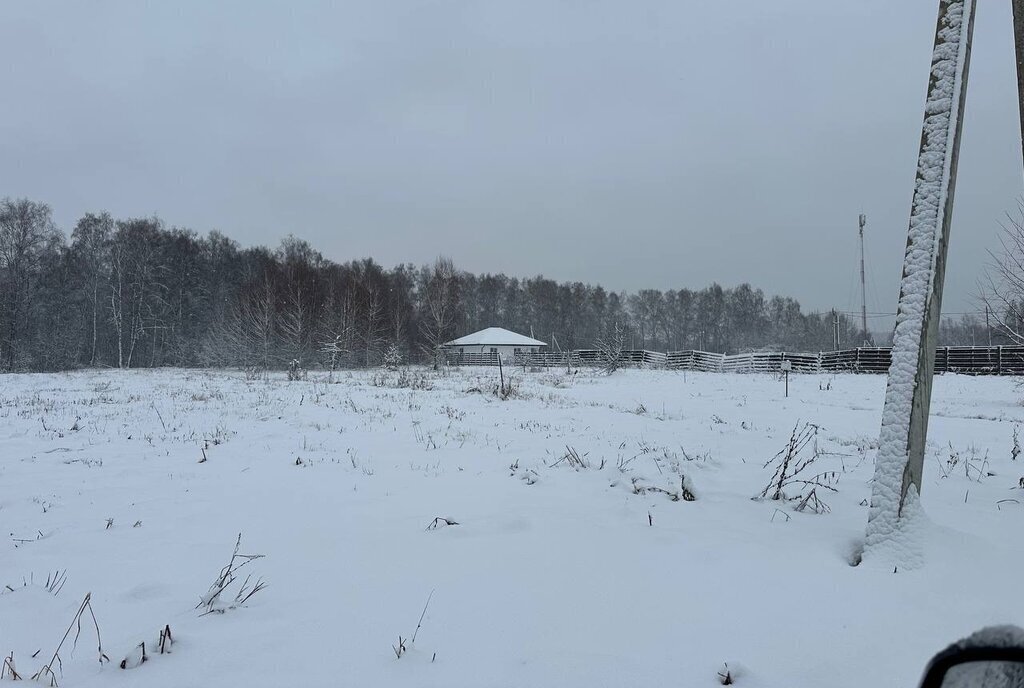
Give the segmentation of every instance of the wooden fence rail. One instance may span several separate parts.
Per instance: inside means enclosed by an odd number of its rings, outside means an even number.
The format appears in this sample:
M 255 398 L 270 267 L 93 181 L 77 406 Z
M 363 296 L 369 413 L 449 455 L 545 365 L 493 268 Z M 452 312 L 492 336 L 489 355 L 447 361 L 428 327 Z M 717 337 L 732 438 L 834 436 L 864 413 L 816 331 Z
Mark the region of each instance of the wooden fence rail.
M 815 353 L 759 352 L 727 355 L 696 351 L 669 352 L 667 367 L 675 369 L 701 370 L 711 372 L 771 372 L 780 370 L 782 360 L 790 361 L 793 372 L 830 372 L 887 373 L 891 362 L 891 349 L 887 347 L 862 347 L 854 349 Z M 1024 346 L 994 346 L 990 347 L 942 347 L 937 349 L 935 372 L 980 375 L 1024 375 Z
M 627 350 L 622 352 L 620 360 L 622 365 L 696 371 L 748 373 L 755 372 L 774 372 L 780 370 L 782 361 L 790 361 L 792 372 L 801 373 L 836 372 L 887 374 L 891 359 L 891 349 L 887 347 L 862 347 L 854 349 L 813 353 L 785 352 L 755 352 L 728 354 L 690 350 L 664 353 L 646 350 Z M 966 346 L 937 348 L 935 372 L 980 375 L 1024 375 L 1024 346 L 964 347 Z M 605 361 L 602 352 L 591 348 L 566 352 L 525 353 L 501 360 L 506 366 L 559 367 L 600 366 Z M 448 365 L 498 366 L 498 353 L 467 353 L 447 352 Z

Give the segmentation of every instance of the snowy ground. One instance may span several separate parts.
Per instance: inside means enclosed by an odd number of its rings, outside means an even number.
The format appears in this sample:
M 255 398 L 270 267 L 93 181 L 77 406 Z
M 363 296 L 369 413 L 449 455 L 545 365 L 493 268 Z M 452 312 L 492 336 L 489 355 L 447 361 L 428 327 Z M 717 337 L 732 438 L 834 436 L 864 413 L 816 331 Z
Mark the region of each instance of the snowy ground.
M 110 663 L 100 666 L 88 611 L 73 653 L 74 629 L 61 651 L 60 686 L 713 686 L 726 661 L 738 686 L 913 686 L 933 652 L 984 624 L 1024 621 L 1024 489 L 1024 458 L 1011 460 L 1014 430 L 1024 415 L 1013 379 L 946 376 L 937 379 L 922 504 L 930 519 L 925 567 L 911 572 L 849 566 L 863 535 L 885 380 L 882 376 L 792 376 L 789 400 L 774 377 L 624 370 L 614 375 L 514 372 L 519 392 L 507 401 L 493 395 L 497 370 L 475 369 L 440 376 L 415 370 L 399 388 L 398 373 L 360 372 L 287 383 L 282 374 L 251 382 L 233 371 L 92 372 L 0 377 L 0 650 L 26 678 L 47 663 L 88 591 Z M 807 471 L 839 470 L 838 494 L 819 490 L 832 513 L 795 512 L 793 502 L 754 501 L 773 473 L 762 465 L 782 449 L 799 420 L 820 424 L 818 460 Z M 240 608 L 203 616 L 195 607 L 228 559 L 240 531 L 243 552 L 262 553 L 214 606 L 228 606 L 248 570 L 268 585 Z M 171 655 L 155 654 L 157 636 L 166 623 L 175 639 Z M 66 570 L 66 582 L 56 595 L 45 588 L 47 574 Z M 140 641 L 145 641 L 151 660 L 137 667 Z M 673 500 L 684 483 L 698 501 Z M 458 522 L 428 531 L 436 516 Z M 410 639 L 433 590 L 414 645 Z M 408 651 L 395 657 L 399 635 Z

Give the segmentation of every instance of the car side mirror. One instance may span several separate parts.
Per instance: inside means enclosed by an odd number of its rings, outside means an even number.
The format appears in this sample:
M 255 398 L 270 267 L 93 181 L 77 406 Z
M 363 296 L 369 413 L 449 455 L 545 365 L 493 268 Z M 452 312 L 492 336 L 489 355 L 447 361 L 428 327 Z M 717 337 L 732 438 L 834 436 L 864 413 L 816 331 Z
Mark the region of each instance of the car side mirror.
M 978 645 L 967 647 L 955 645 L 935 656 L 929 664 L 919 688 L 1024 688 L 1024 647 L 1016 646 Z

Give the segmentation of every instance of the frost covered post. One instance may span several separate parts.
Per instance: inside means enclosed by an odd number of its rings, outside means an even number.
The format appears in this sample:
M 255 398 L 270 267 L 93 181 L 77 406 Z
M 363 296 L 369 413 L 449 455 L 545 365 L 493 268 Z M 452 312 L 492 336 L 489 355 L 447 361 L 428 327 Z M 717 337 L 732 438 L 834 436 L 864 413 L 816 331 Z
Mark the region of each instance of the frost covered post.
M 1024 153 L 1024 0 L 1012 0 L 1016 65 L 1016 70 L 1018 85 L 1019 113 L 1021 128 L 1022 153 Z
M 917 172 L 912 203 L 895 330 L 865 542 L 865 558 L 904 560 L 913 553 L 907 550 L 907 531 L 918 507 L 946 259 L 974 19 L 974 0 L 940 0 L 938 18 L 929 79 Z

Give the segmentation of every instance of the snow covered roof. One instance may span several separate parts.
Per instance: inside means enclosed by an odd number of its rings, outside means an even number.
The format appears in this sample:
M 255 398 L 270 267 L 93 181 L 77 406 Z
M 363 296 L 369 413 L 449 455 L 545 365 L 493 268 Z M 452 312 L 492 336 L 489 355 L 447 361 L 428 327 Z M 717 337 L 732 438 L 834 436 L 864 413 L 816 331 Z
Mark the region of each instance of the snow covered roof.
M 448 342 L 444 346 L 547 346 L 544 342 L 497 327 L 490 327 L 479 331 Z

